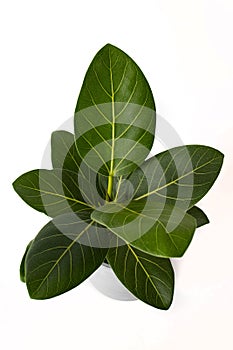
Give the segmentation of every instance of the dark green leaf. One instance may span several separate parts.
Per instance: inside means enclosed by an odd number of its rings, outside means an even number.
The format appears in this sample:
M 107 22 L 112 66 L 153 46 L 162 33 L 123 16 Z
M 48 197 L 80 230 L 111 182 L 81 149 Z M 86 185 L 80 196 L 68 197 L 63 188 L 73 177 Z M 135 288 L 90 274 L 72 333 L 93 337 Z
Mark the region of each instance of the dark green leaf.
M 62 215 L 49 222 L 39 233 L 34 240 L 26 257 L 25 266 L 26 264 L 26 280 L 28 291 L 32 299 L 45 299 L 53 297 L 63 293 L 77 286 L 95 271 L 102 263 L 106 255 L 108 243 L 107 238 L 107 234 L 101 234 L 99 226 L 87 219 L 89 214 L 87 213 L 86 217 L 81 218 L 73 214 Z
M 106 258 L 120 281 L 138 298 L 152 306 L 162 309 L 168 309 L 172 301 L 174 286 L 174 273 L 169 258 L 182 256 L 191 242 L 196 227 L 207 224 L 209 220 L 202 210 L 194 206 L 209 190 L 219 174 L 223 160 L 223 154 L 210 147 L 198 145 L 181 146 L 161 153 L 145 161 L 153 144 L 156 118 L 154 99 L 148 83 L 139 67 L 129 56 L 119 49 L 109 44 L 99 51 L 91 63 L 86 74 L 76 106 L 74 121 L 74 134 L 61 130 L 53 133 L 51 139 L 51 153 L 53 170 L 34 170 L 20 176 L 13 184 L 14 188 L 24 201 L 32 207 L 54 218 L 39 233 L 27 247 L 20 266 L 20 279 L 26 283 L 30 296 L 35 299 L 47 299 L 61 294 L 77 286 L 98 268 Z
M 138 298 L 144 302 L 157 308 L 164 309 L 168 309 L 172 302 L 174 286 L 174 274 L 172 266 L 169 259 L 155 257 L 138 250 L 129 244 L 125 244 L 118 239 L 117 238 L 116 247 L 109 250 L 107 257 L 108 261 L 119 280 L 126 286 L 126 288 Z
M 82 159 L 94 170 L 110 176 L 127 174 L 131 172 L 135 167 L 143 162 L 152 146 L 154 137 L 155 121 L 155 107 L 153 97 L 148 82 L 139 68 L 133 60 L 121 50 L 111 45 L 106 45 L 97 54 L 94 58 L 86 74 L 84 81 L 78 100 L 75 112 L 75 134 L 79 144 L 78 151 Z M 112 187 L 110 178 L 108 188 Z
M 140 69 L 137 65 L 128 55 L 118 48 L 110 44 L 106 44 L 96 55 L 90 65 L 85 77 L 84 81 L 78 100 L 76 108 L 76 112 L 87 108 L 94 105 L 102 104 L 111 102 L 114 94 L 114 102 L 120 102 L 133 103 L 141 106 L 144 105 L 149 108 L 155 109 L 153 97 L 151 90 L 147 81 Z
M 85 203 L 80 191 L 78 184 L 78 175 L 70 171 L 60 170 L 59 169 L 49 170 L 42 169 L 40 170 L 34 170 L 20 176 L 13 184 L 15 190 L 22 199 L 29 205 L 35 209 L 44 213 L 52 217 L 71 211 L 79 212 L 79 211 L 91 209 L 92 205 Z M 83 180 L 84 183 L 86 177 Z
M 30 247 L 32 243 L 32 241 L 30 241 L 26 248 L 25 252 L 21 261 L 20 268 L 20 279 L 22 282 L 26 282 L 25 277 L 25 262 L 26 256 Z
M 193 207 L 187 211 L 187 213 L 195 218 L 197 223 L 197 227 L 200 227 L 204 225 L 209 223 L 209 220 L 205 213 L 199 208 L 199 207 L 195 206 Z
M 156 201 L 133 201 L 128 204 L 111 202 L 93 211 L 91 215 L 92 219 L 100 224 L 105 226 L 118 236 L 136 248 L 153 255 L 163 257 L 178 257 L 182 256 L 190 243 L 196 227 L 196 221 L 193 217 L 177 207 L 172 207 Z
M 196 203 L 209 191 L 216 179 L 220 171 L 223 160 L 223 154 L 214 148 L 198 145 L 189 145 L 177 147 L 161 153 L 143 163 L 143 165 L 133 173 L 129 180 L 136 189 L 133 197 L 138 200 L 143 198 L 154 197 L 155 200 L 163 201 L 169 204 L 178 206 L 186 210 L 190 208 Z M 145 185 L 142 181 L 147 182 L 148 189 L 145 194 Z M 144 175 L 142 179 L 141 175 L 142 171 Z
M 114 153 L 113 164 L 111 160 L 112 149 L 112 127 L 110 123 L 106 125 L 97 126 L 94 128 L 83 133 L 77 140 L 78 146 L 76 146 L 78 154 L 91 169 L 104 175 L 107 175 L 111 173 L 115 176 L 128 174 L 144 161 L 150 149 L 147 145 L 152 145 L 153 140 L 153 136 L 151 133 L 144 129 L 133 126 L 130 127 L 130 132 L 125 133 L 123 138 L 120 136 L 122 131 L 127 129 L 128 125 L 115 123 L 119 128 L 115 131 L 114 142 Z M 81 128 L 78 129 L 81 133 Z
M 74 142 L 74 135 L 66 131 L 60 130 L 52 133 L 51 142 L 51 149 L 52 163 L 54 168 L 58 168 L 62 169 L 69 170 L 77 174 L 79 179 L 79 186 L 80 190 L 83 194 L 83 198 L 87 197 L 92 199 L 91 204 L 95 203 L 96 205 L 100 205 L 102 199 L 106 199 L 106 193 L 105 189 L 101 186 L 99 186 L 99 180 L 104 181 L 103 178 L 106 178 L 108 181 L 108 177 L 104 176 L 93 171 L 83 162 L 78 153 L 77 149 L 82 148 L 82 145 L 78 141 Z M 93 187 L 96 182 L 96 188 Z M 85 200 L 90 203 L 89 199 Z M 93 196 L 95 196 L 95 200 L 93 200 Z M 101 196 L 101 199 L 98 198 Z

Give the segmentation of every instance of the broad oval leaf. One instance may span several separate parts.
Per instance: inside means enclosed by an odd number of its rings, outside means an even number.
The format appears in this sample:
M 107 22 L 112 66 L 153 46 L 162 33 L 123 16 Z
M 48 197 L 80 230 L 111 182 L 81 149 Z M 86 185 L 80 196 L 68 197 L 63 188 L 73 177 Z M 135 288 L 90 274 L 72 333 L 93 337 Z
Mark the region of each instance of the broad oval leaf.
M 154 307 L 165 310 L 169 308 L 172 302 L 174 287 L 174 274 L 172 266 L 169 259 L 156 257 L 145 253 L 129 244 L 122 242 L 117 238 L 116 248 L 110 249 L 107 256 L 108 261 L 116 275 L 129 291 L 142 301 Z
M 79 148 L 82 157 L 85 158 L 86 163 L 96 171 L 99 171 L 99 163 L 103 166 L 100 170 L 104 175 L 114 176 L 129 173 L 144 160 L 152 147 L 155 127 L 155 106 L 151 90 L 147 81 L 137 64 L 125 53 L 112 45 L 108 44 L 101 49 L 94 58 L 89 67 L 85 77 L 77 103 L 74 122 L 75 130 L 75 135 L 77 139 L 81 138 L 81 141 L 85 147 L 85 151 L 83 154 L 84 147 Z M 98 162 L 98 168 L 96 168 L 95 162 Z
M 80 179 L 77 174 L 70 171 L 57 169 L 51 170 L 41 169 L 39 170 L 33 170 L 20 176 L 13 184 L 14 189 L 23 200 L 29 205 L 35 209 L 52 217 L 72 211 L 77 212 L 84 210 L 91 210 L 92 206 L 90 202 L 86 203 L 83 197 L 79 185 Z M 85 186 L 83 183 L 84 189 L 89 189 L 85 195 L 91 194 L 91 185 Z M 82 180 L 88 179 L 88 174 L 85 174 L 85 178 Z
M 100 224 L 105 226 L 119 237 L 136 248 L 153 255 L 161 257 L 181 257 L 184 253 L 190 243 L 196 228 L 196 220 L 190 215 L 179 208 L 165 205 L 156 201 L 133 201 L 128 204 L 111 202 L 93 211 L 90 217 Z
M 214 183 L 221 169 L 223 160 L 223 154 L 217 150 L 213 148 L 201 145 L 189 145 L 176 147 L 161 153 L 145 161 L 140 168 L 137 169 L 127 178 L 135 190 L 131 196 L 136 200 L 150 197 L 168 204 L 174 205 L 180 207 L 186 211 L 196 203 L 207 193 Z M 145 183 L 147 183 L 147 190 L 145 193 Z
M 144 105 L 155 110 L 155 106 L 153 96 L 147 80 L 138 66 L 127 54 L 118 48 L 110 44 L 107 44 L 97 53 L 90 65 L 86 74 L 76 107 L 75 112 L 82 110 L 94 105 L 112 102 L 113 94 L 115 102 L 121 102 L 132 103 L 140 105 Z
M 103 240 L 103 235 L 99 234 L 97 225 L 90 220 L 85 220 L 73 215 L 62 216 L 55 219 L 44 226 L 34 240 L 27 254 L 25 264 L 27 286 L 30 297 L 34 299 L 47 299 L 61 294 L 77 286 L 95 271 L 103 262 L 107 252 L 107 242 Z M 107 239 L 105 234 L 104 239 Z

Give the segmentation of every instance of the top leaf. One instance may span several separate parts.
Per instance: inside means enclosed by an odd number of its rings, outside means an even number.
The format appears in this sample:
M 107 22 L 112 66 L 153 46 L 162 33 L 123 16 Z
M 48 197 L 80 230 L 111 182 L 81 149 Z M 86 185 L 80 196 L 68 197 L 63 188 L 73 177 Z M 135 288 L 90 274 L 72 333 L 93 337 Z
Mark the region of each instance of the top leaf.
M 155 106 L 151 90 L 148 83 L 141 70 L 131 58 L 118 48 L 108 44 L 101 49 L 94 58 L 86 74 L 76 107 L 74 123 L 75 129 L 75 136 L 79 143 L 78 152 L 87 165 L 96 171 L 108 176 L 128 174 L 143 162 L 150 150 L 153 144 L 155 128 Z M 111 186 L 111 179 L 110 179 L 109 190 Z
M 110 44 L 107 44 L 97 53 L 90 65 L 86 74 L 82 88 L 76 106 L 75 113 L 81 110 L 97 104 L 111 103 L 114 96 L 114 102 L 121 102 L 132 103 L 147 107 L 155 110 L 155 106 L 152 93 L 147 80 L 138 66 L 128 55 L 118 48 Z

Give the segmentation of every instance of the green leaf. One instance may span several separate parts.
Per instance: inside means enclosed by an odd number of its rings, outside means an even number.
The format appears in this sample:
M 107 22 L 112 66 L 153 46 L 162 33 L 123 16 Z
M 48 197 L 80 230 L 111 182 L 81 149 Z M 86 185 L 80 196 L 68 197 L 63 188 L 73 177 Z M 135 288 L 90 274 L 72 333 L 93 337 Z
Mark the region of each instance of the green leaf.
M 180 146 L 161 153 L 149 159 L 128 178 L 135 190 L 132 197 L 138 200 L 144 198 L 152 197 L 156 200 L 164 201 L 165 203 L 178 206 L 186 210 L 192 207 L 209 191 L 216 179 L 221 169 L 223 158 L 223 154 L 214 148 L 200 145 L 188 145 L 186 146 Z M 145 193 L 145 181 L 147 182 L 148 189 Z M 145 174 L 141 178 L 141 172 Z
M 148 190 L 148 184 L 146 179 L 143 175 L 143 171 L 139 168 L 136 172 L 130 175 L 130 181 L 126 178 L 120 177 L 114 177 L 113 182 L 113 198 L 115 201 L 122 202 L 129 201 L 133 197 L 137 197 L 138 189 L 142 190 L 143 187 L 143 193 L 146 193 Z M 195 218 L 197 222 L 197 227 L 199 227 L 209 223 L 208 217 L 206 215 L 201 209 L 195 206 L 190 209 L 186 212 Z M 107 188 L 107 182 L 106 177 L 98 175 L 99 186 L 102 187 L 102 192 L 106 192 Z
M 49 216 L 54 217 L 61 214 L 73 211 L 78 212 L 84 210 L 90 210 L 92 207 L 91 203 L 86 203 L 83 198 L 80 189 L 78 185 L 81 181 L 76 174 L 70 171 L 56 169 L 50 170 L 40 169 L 42 170 L 34 170 L 20 176 L 13 184 L 14 189 L 23 200 L 29 205 L 35 209 Z M 86 177 L 82 180 L 85 181 Z
M 197 223 L 197 227 L 200 227 L 204 225 L 209 223 L 209 220 L 205 213 L 199 208 L 199 207 L 195 206 L 193 207 L 187 211 L 187 213 L 195 218 Z
M 140 69 L 137 65 L 128 55 L 118 48 L 110 44 L 107 44 L 97 53 L 90 65 L 86 74 L 80 93 L 75 111 L 79 111 L 94 105 L 102 104 L 111 102 L 114 94 L 114 102 L 121 102 L 132 103 L 140 105 L 144 105 L 154 110 L 155 108 L 152 92 L 145 77 Z
M 91 218 L 100 224 L 105 226 L 122 239 L 136 248 L 155 256 L 164 257 L 180 257 L 183 255 L 191 241 L 196 227 L 196 221 L 193 217 L 177 207 L 172 207 L 156 201 L 133 201 L 128 204 L 111 202 L 99 208 L 92 212 Z
M 22 258 L 20 266 L 20 279 L 22 282 L 26 282 L 25 275 L 25 260 L 30 247 L 33 241 L 30 241 L 26 248 L 25 252 Z
M 108 178 L 91 170 L 82 160 L 78 154 L 77 149 L 82 147 L 77 140 L 75 143 L 74 135 L 66 131 L 60 130 L 52 133 L 51 142 L 51 149 L 52 163 L 54 168 L 69 170 L 77 174 L 79 179 L 79 184 L 80 190 L 83 194 L 83 198 L 87 197 L 92 199 L 91 204 L 95 203 L 99 206 L 102 201 L 102 199 L 106 199 L 106 192 L 99 184 L 100 179 L 104 182 L 103 178 L 109 179 Z M 93 201 L 93 195 L 96 198 Z M 89 199 L 85 200 L 90 203 Z M 95 189 L 94 184 L 97 184 Z M 101 196 L 101 199 L 98 197 Z
M 88 219 L 88 212 L 85 217 L 81 218 L 73 214 L 62 215 L 49 222 L 39 233 L 34 240 L 26 257 L 25 265 L 26 267 L 26 281 L 29 294 L 32 299 L 47 299 L 61 294 L 77 286 L 95 271 L 103 262 L 107 252 L 108 241 L 106 241 L 108 235 L 98 231 L 104 229 L 100 227 L 92 221 Z
M 78 145 L 76 147 L 79 157 L 83 159 L 87 166 L 96 172 L 99 172 L 104 175 L 112 174 L 112 176 L 118 176 L 128 174 L 144 161 L 148 154 L 151 147 L 147 147 L 153 143 L 153 135 L 144 129 L 133 126 L 130 127 L 130 132 L 126 133 L 121 137 L 122 131 L 126 130 L 128 126 L 125 124 L 118 124 L 115 122 L 119 128 L 116 130 L 114 138 L 112 138 L 112 128 L 111 124 L 98 126 L 82 134 L 77 140 Z M 112 152 L 112 140 L 114 140 L 114 155 Z M 78 131 L 82 131 L 80 127 Z M 111 162 L 111 154 L 113 158 Z
M 125 244 L 118 239 L 117 240 L 116 248 L 109 249 L 107 257 L 108 261 L 116 275 L 129 291 L 142 301 L 150 305 L 160 309 L 168 309 L 171 304 L 173 298 L 174 284 L 174 274 L 172 266 L 169 259 L 155 257 L 136 249 L 131 244 Z
M 143 162 L 152 146 L 154 137 L 155 123 L 155 106 L 151 90 L 147 81 L 140 69 L 132 59 L 121 50 L 109 44 L 99 51 L 91 63 L 86 74 L 77 103 L 74 122 L 75 128 L 75 134 L 78 144 L 77 150 L 80 156 L 88 166 L 104 175 L 109 176 L 108 187 L 108 194 L 111 198 L 112 182 L 112 176 L 128 174 L 139 165 Z
M 80 161 L 81 160 L 76 158 L 78 158 L 77 151 L 73 153 L 71 153 L 72 148 L 70 147 L 74 144 L 75 140 L 74 135 L 71 133 L 63 130 L 59 130 L 52 133 L 51 140 L 51 155 L 53 167 L 62 169 L 63 168 L 67 170 L 76 171 L 79 167 Z M 66 163 L 64 164 L 65 159 Z

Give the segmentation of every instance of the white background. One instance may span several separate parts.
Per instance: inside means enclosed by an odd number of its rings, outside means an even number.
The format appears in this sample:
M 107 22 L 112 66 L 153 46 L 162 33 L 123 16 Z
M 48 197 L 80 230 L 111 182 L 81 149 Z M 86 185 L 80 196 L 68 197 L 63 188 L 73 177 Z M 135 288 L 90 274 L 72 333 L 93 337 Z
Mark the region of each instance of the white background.
M 1 349 L 37 350 L 84 349 L 163 350 L 232 349 L 233 297 L 232 229 L 233 119 L 233 56 L 232 40 L 233 28 L 233 0 L 217 0 L 105 1 L 43 1 L 9 0 L 0 2 L 0 83 L 1 149 L 1 224 L 0 336 Z M 11 184 L 16 177 L 29 170 L 40 167 L 42 154 L 52 132 L 68 118 L 72 116 L 84 74 L 95 53 L 108 42 L 118 46 L 136 60 L 148 79 L 155 96 L 157 111 L 173 125 L 185 143 L 206 144 L 220 149 L 225 155 L 225 163 L 221 175 L 200 206 L 208 213 L 211 224 L 198 230 L 186 255 L 178 263 L 175 295 L 172 307 L 167 311 L 157 310 L 139 301 L 123 302 L 110 299 L 96 291 L 88 281 L 72 291 L 54 299 L 43 301 L 29 300 L 25 285 L 19 281 L 18 267 L 26 244 L 48 220 L 46 216 L 31 209 L 14 193 Z

